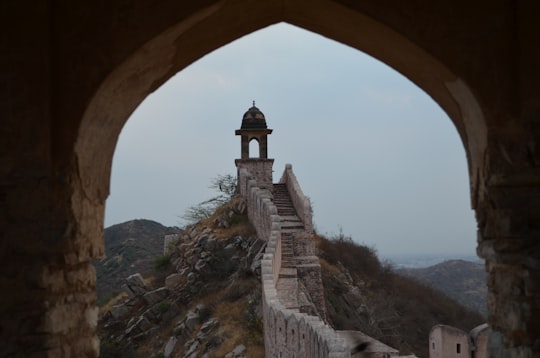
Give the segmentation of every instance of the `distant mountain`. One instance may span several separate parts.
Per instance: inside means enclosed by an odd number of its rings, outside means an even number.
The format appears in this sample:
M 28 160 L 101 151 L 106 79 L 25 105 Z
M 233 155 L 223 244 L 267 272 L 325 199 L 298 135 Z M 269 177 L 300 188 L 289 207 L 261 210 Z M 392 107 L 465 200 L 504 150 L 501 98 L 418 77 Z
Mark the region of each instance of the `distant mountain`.
M 487 294 L 486 273 L 483 264 L 462 260 L 448 260 L 433 266 L 422 268 L 410 268 L 398 270 L 398 273 L 414 278 L 442 292 L 472 310 L 480 313 L 487 318 L 487 305 L 486 307 Z
M 479 263 L 483 263 L 483 260 L 474 254 L 470 253 L 464 253 L 460 254 L 454 253 L 453 254 L 447 253 L 432 253 L 428 254 L 426 253 L 422 254 L 416 253 L 403 254 L 387 254 L 381 257 L 382 260 L 389 262 L 397 269 L 408 268 L 424 268 L 441 263 L 445 261 L 456 260 L 461 260 Z
M 163 254 L 163 237 L 168 234 L 180 233 L 181 229 L 174 227 L 167 227 L 150 220 L 138 219 L 111 226 L 104 230 L 105 250 L 105 257 L 94 261 L 97 274 L 97 290 L 98 302 L 102 302 L 119 292 L 125 278 L 137 272 L 144 274 L 152 271 L 154 266 L 154 260 Z

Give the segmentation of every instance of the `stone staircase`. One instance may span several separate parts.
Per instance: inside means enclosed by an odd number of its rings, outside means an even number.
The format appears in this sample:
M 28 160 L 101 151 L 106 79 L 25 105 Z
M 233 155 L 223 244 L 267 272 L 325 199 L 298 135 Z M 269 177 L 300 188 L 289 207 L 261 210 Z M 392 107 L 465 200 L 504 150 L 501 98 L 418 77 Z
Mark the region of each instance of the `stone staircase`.
M 297 214 L 289 194 L 286 184 L 274 184 L 273 199 L 275 205 L 281 218 L 282 233 L 292 233 L 304 230 L 304 226 Z
M 297 214 L 285 184 L 274 184 L 273 200 L 281 219 L 282 236 L 281 237 L 281 268 L 276 286 L 278 297 L 282 305 L 289 309 L 295 310 L 299 310 L 298 295 L 298 284 L 296 262 L 294 258 L 293 241 L 293 237 L 294 233 L 304 231 L 304 226 Z

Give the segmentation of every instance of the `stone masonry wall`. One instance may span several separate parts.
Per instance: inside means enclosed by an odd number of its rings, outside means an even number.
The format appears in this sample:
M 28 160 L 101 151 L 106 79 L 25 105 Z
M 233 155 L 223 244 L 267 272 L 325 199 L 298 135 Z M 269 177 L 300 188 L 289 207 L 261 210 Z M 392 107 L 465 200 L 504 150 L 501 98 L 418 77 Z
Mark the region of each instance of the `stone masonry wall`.
M 281 264 L 281 227 L 277 210 L 270 197 L 268 191 L 258 188 L 256 182 L 247 170 L 239 169 L 239 193 L 246 198 L 249 220 L 254 226 L 260 238 L 268 242 L 263 259 L 261 263 L 263 291 L 263 312 L 265 343 L 265 357 L 317 357 L 326 358 L 351 357 L 345 340 L 341 337 L 318 317 L 296 312 L 285 308 L 280 302 L 277 295 L 276 284 Z

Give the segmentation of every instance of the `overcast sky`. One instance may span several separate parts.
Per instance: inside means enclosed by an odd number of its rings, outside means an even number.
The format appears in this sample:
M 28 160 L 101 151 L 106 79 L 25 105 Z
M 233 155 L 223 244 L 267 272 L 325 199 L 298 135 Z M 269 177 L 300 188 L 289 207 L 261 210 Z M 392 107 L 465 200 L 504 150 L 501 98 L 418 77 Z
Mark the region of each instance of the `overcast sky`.
M 110 194 L 106 209 L 106 226 L 138 218 L 152 219 L 168 226 L 181 226 L 185 224 L 181 217 L 186 208 L 217 194 L 208 188 L 211 179 L 218 174 L 237 174 L 233 159 L 240 158 L 240 137 L 233 135 L 240 128 L 242 116 L 255 99 L 258 108 L 265 114 L 268 126 L 275 131 L 268 137 L 268 156 L 274 159 L 274 182 L 278 182 L 286 163 L 291 163 L 304 192 L 313 201 L 315 226 L 319 233 L 333 235 L 341 230 L 356 241 L 373 246 L 382 256 L 400 253 L 441 253 L 474 254 L 476 243 L 476 226 L 470 204 L 465 152 L 454 126 L 447 116 L 429 96 L 400 74 L 364 53 L 307 31 L 285 24 L 278 24 L 244 37 L 209 54 L 176 75 L 143 102 L 128 121 L 121 134 L 114 156 Z

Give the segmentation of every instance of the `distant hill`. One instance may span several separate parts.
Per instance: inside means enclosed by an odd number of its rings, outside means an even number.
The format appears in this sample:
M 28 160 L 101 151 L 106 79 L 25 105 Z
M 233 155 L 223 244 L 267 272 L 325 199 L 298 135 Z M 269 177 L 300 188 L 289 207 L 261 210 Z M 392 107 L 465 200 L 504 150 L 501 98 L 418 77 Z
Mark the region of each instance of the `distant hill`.
M 94 261 L 98 278 L 96 287 L 98 302 L 102 302 L 119 292 L 125 278 L 132 274 L 139 272 L 143 275 L 152 271 L 155 259 L 163 254 L 163 236 L 169 234 L 180 233 L 181 229 L 174 227 L 167 227 L 150 220 L 138 219 L 111 226 L 104 230 L 105 250 L 105 257 Z
M 412 277 L 444 293 L 463 305 L 487 317 L 487 308 L 486 304 L 487 298 L 487 294 L 486 273 L 483 264 L 476 263 L 462 260 L 450 260 L 425 268 L 416 268 L 400 269 L 398 272 L 407 276 Z

